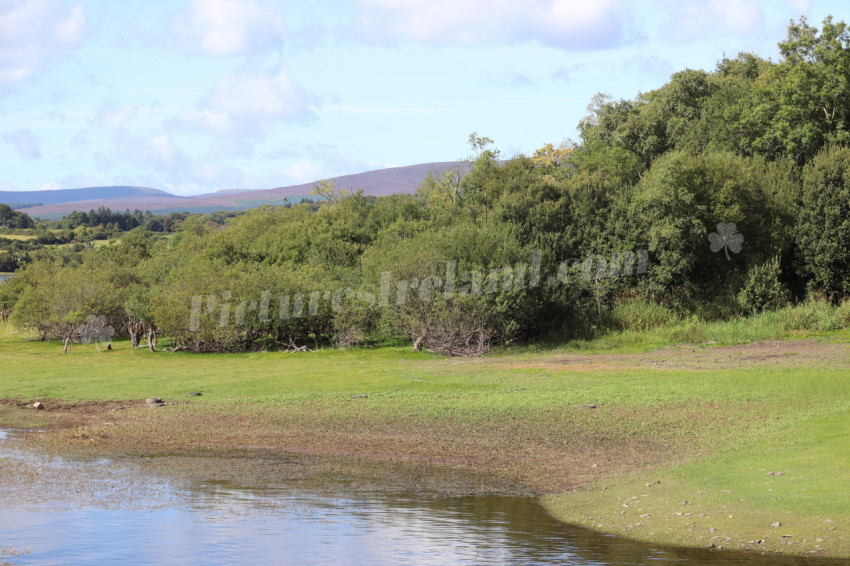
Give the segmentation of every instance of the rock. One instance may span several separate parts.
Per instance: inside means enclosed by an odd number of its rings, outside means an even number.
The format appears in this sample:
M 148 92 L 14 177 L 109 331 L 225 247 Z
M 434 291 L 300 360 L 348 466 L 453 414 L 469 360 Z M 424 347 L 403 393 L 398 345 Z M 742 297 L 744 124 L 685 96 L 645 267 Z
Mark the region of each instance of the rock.
M 597 408 L 597 405 L 593 403 L 589 403 L 585 404 L 582 404 L 582 408 L 589 409 L 593 409 Z
M 651 515 L 648 513 L 640 515 L 640 518 L 649 518 Z
M 782 526 L 782 523 L 777 521 L 771 524 L 771 527 L 776 528 L 778 528 Z
M 45 409 L 44 405 L 40 402 L 36 401 L 37 402 L 33 403 L 32 407 L 37 410 L 43 410 Z
M 161 398 L 146 398 L 146 403 L 150 405 L 161 404 L 164 402 Z
M 202 393 L 200 392 L 191 392 L 186 395 L 192 397 L 197 396 L 202 396 Z

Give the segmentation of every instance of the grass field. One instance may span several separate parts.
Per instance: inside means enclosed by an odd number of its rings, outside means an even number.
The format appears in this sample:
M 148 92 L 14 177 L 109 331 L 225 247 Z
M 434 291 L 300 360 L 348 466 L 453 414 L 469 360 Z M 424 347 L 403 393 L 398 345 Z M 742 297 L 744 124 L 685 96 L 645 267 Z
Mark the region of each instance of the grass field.
M 669 345 L 671 337 L 655 333 L 621 335 L 555 349 L 522 349 L 475 359 L 442 358 L 393 347 L 300 353 L 197 354 L 137 351 L 118 341 L 111 352 L 95 345 L 77 345 L 64 357 L 60 344 L 27 341 L 7 327 L 0 328 L 0 426 L 49 426 L 50 433 L 31 437 L 36 445 L 80 451 L 144 454 L 194 451 L 310 454 L 475 473 L 474 491 L 541 494 L 546 508 L 559 519 L 626 536 L 664 543 L 850 557 L 850 443 L 850 333 L 845 330 L 822 332 L 814 338 L 791 332 L 798 339 L 742 345 Z M 708 334 L 738 344 L 748 325 L 737 322 L 707 329 Z M 145 408 L 143 398 L 154 396 L 178 403 L 157 409 Z M 46 402 L 47 411 L 25 409 L 35 399 Z
M 15 240 L 26 241 L 35 239 L 37 237 L 34 235 L 27 235 L 5 234 L 0 234 L 0 238 L 4 238 L 10 240 Z

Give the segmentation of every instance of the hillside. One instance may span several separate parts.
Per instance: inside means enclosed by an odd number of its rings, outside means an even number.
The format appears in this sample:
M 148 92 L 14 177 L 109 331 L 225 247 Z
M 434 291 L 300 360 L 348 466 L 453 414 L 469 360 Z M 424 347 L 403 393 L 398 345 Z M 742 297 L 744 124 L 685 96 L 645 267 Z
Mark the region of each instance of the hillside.
M 173 211 L 208 212 L 215 210 L 244 209 L 269 204 L 281 204 L 285 198 L 295 202 L 308 195 L 315 182 L 262 190 L 228 191 L 183 197 L 152 188 L 118 186 L 44 191 L 30 191 L 0 192 L 0 203 L 41 203 L 37 205 L 19 209 L 31 216 L 55 219 L 74 211 L 86 211 L 103 206 L 116 210 L 135 209 L 164 213 Z M 365 194 L 376 196 L 414 192 L 428 172 L 455 166 L 457 162 L 438 162 L 383 169 L 331 178 L 338 189 L 362 189 Z
M 156 202 L 163 199 L 181 200 L 181 197 L 154 188 L 131 186 L 102 186 L 82 188 L 28 191 L 0 191 L 0 203 L 6 204 L 18 209 L 18 204 L 29 203 L 38 203 L 45 205 L 93 201 L 101 199 L 115 200 L 120 199 L 131 199 L 141 202 Z

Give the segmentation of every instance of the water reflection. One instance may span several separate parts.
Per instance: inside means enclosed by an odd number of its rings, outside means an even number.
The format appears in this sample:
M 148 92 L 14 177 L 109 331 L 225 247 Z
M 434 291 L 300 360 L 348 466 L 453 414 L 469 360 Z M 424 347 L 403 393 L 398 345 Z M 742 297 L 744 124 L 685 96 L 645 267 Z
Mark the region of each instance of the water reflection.
M 558 564 L 603 565 L 699 564 L 820 565 L 848 563 L 677 549 L 661 549 L 560 524 L 549 517 L 529 499 L 498 497 L 425 498 L 383 492 L 379 489 L 357 490 L 310 480 L 271 482 L 261 486 L 236 485 L 234 481 L 220 481 L 212 471 L 203 482 L 150 473 L 133 461 L 59 459 L 19 450 L 0 440 L 0 546 L 28 550 L 30 554 L 5 558 L 19 564 L 98 564 L 124 562 L 130 564 L 397 564 Z M 183 456 L 173 462 L 180 468 L 200 463 Z M 216 460 L 205 459 L 202 469 L 215 470 Z

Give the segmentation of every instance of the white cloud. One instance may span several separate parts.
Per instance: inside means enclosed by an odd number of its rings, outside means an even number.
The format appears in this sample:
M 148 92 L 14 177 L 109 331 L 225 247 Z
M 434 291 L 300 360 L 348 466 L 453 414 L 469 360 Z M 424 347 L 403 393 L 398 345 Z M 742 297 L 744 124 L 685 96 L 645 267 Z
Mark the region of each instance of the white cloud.
M 185 157 L 175 145 L 169 133 L 146 136 L 137 136 L 123 131 L 116 139 L 116 147 L 119 154 L 119 158 L 136 164 L 143 165 L 159 170 L 165 170 L 180 167 L 184 167 L 187 161 Z
M 35 159 L 41 157 L 40 142 L 30 130 L 26 129 L 10 132 L 3 135 L 2 140 L 13 145 L 16 150 L 21 157 L 27 159 Z
M 232 134 L 242 136 L 254 136 L 264 133 L 277 121 L 289 121 L 302 122 L 314 119 L 315 115 L 312 109 L 313 99 L 301 86 L 291 78 L 284 68 L 273 71 L 264 71 L 256 73 L 243 72 L 226 75 L 217 80 L 210 91 L 199 104 L 198 108 L 181 113 L 175 122 L 220 134 Z
M 757 0 L 703 0 L 694 2 L 670 2 L 671 11 L 670 18 L 661 25 L 662 35 L 681 40 L 694 39 L 711 34 L 728 33 L 745 36 L 759 34 L 764 30 L 765 14 Z
M 319 167 L 311 163 L 304 161 L 300 161 L 295 163 L 290 167 L 285 169 L 273 171 L 272 174 L 281 174 L 286 177 L 288 183 L 297 184 L 311 182 L 320 179 L 322 171 Z
M 244 54 L 255 51 L 279 47 L 283 41 L 284 23 L 271 9 L 264 9 L 252 0 L 192 0 L 189 9 L 178 14 L 175 18 L 173 28 L 177 44 L 192 51 L 214 56 L 227 56 Z
M 0 5 L 0 89 L 24 81 L 33 75 L 44 66 L 46 60 L 54 53 L 76 46 L 81 42 L 85 19 L 83 7 L 77 4 L 64 14 L 53 0 L 1 0 Z
M 622 43 L 626 38 L 626 26 L 630 19 L 629 4 L 622 0 L 527 0 L 523 3 L 512 0 L 360 0 L 361 13 L 360 26 L 365 37 L 373 41 L 390 40 L 397 41 L 412 40 L 430 43 L 475 43 L 489 41 L 520 41 L 537 40 L 547 45 L 568 49 L 589 49 L 609 47 Z

